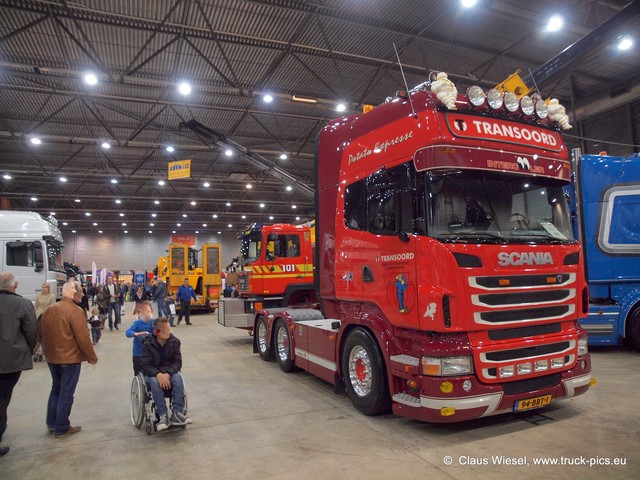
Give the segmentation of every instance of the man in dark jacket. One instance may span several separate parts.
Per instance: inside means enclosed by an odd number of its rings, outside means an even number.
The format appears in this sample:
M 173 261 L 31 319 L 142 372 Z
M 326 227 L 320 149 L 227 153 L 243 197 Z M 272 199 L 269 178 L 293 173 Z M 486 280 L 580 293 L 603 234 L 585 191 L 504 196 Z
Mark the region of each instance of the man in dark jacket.
M 69 281 L 62 287 L 62 297 L 61 301 L 47 308 L 41 319 L 37 337 L 42 342 L 52 379 L 52 387 L 48 401 L 46 422 L 49 430 L 58 438 L 77 433 L 81 430 L 81 426 L 71 426 L 69 418 L 73 404 L 75 391 L 80 374 L 81 362 L 87 361 L 91 364 L 96 364 L 98 360 L 91 342 L 87 326 L 87 318 L 85 312 L 75 304 L 82 300 L 83 292 L 78 281 Z
M 173 323 L 173 317 L 170 311 L 166 302 L 167 292 L 167 288 L 165 283 L 159 276 L 156 280 L 156 287 L 152 299 L 157 302 L 157 311 L 158 317 L 165 317 L 169 319 L 170 326 L 174 326 Z
M 182 365 L 182 360 L 180 348 L 180 341 L 171 333 L 171 329 L 166 317 L 160 317 L 153 321 L 154 334 L 145 339 L 142 346 L 141 365 L 141 370 L 150 386 L 159 419 L 157 430 L 162 431 L 168 429 L 170 425 L 184 425 L 192 423 L 191 419 L 186 417 L 184 395 L 184 386 L 180 372 Z M 163 390 L 172 389 L 173 411 L 170 421 L 168 417 L 168 413 Z
M 0 443 L 7 426 L 7 411 L 11 398 L 13 390 L 18 381 L 22 371 L 32 368 L 32 355 L 35 347 L 37 323 L 34 308 L 32 302 L 15 293 L 19 283 L 16 277 L 12 272 L 5 272 L 0 275 Z M 9 451 L 9 447 L 0 447 L 0 457 L 6 455 Z
M 187 325 L 191 325 L 190 319 L 191 299 L 197 301 L 197 297 L 193 287 L 191 287 L 187 278 L 185 278 L 183 285 L 178 288 L 177 295 L 177 299 L 180 303 L 180 311 L 178 317 L 177 324 L 179 325 L 181 321 L 184 313 Z

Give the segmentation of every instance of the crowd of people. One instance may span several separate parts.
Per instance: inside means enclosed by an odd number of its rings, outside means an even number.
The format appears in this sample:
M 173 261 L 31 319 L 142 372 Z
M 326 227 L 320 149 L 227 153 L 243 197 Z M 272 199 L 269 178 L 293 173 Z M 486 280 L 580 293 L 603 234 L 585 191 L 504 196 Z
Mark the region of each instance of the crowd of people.
M 132 358 L 134 374 L 143 373 L 156 403 L 159 417 L 158 431 L 166 430 L 171 425 L 186 425 L 192 421 L 186 416 L 182 378 L 179 374 L 182 364 L 180 342 L 171 332 L 173 317 L 167 303 L 167 288 L 162 279 L 157 279 L 151 287 L 133 286 L 125 283 L 115 284 L 112 277 L 108 277 L 105 285 L 90 286 L 87 290 L 73 277 L 63 285 L 61 301 L 57 301 L 48 284 L 44 284 L 34 303 L 16 293 L 19 287 L 18 278 L 11 272 L 0 273 L 0 443 L 7 426 L 7 411 L 13 391 L 23 371 L 33 369 L 33 356 L 39 352 L 46 358 L 52 381 L 46 409 L 46 428 L 56 438 L 63 438 L 81 431 L 81 426 L 71 426 L 70 417 L 82 362 L 95 364 L 99 361 L 94 347 L 99 341 L 107 320 L 110 330 L 119 330 L 122 309 L 126 297 L 135 303 L 133 314 L 136 319 L 125 334 L 133 340 Z M 191 325 L 188 308 L 191 299 L 196 296 L 186 280 L 177 293 L 181 306 L 178 324 L 185 315 L 187 325 Z M 172 389 L 173 405 L 172 416 L 168 418 L 163 390 Z M 9 452 L 9 447 L 0 445 L 0 458 Z M 152 301 L 156 302 L 158 315 L 154 318 Z M 88 315 L 90 301 L 93 307 Z

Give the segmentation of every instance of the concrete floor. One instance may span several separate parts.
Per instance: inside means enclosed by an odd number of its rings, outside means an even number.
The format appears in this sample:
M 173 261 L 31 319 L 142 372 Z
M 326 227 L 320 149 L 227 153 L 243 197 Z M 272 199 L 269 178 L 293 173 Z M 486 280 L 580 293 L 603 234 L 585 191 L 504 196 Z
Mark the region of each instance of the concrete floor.
M 56 440 L 45 430 L 45 409 L 51 380 L 46 364 L 39 363 L 22 375 L 9 409 L 9 425 L 2 444 L 11 446 L 10 454 L 0 459 L 0 479 L 141 479 L 156 476 L 161 478 L 280 479 L 492 479 L 496 478 L 613 479 L 640 478 L 640 353 L 619 349 L 592 351 L 594 374 L 599 383 L 584 396 L 551 405 L 527 418 L 508 415 L 448 426 L 421 423 L 393 416 L 367 417 L 355 411 L 346 395 L 335 395 L 329 385 L 305 373 L 284 374 L 275 363 L 265 363 L 252 352 L 251 339 L 245 331 L 219 326 L 214 315 L 195 315 L 191 327 L 180 325 L 173 333 L 181 339 L 190 415 L 195 423 L 184 430 L 177 429 L 149 436 L 133 427 L 129 418 L 129 391 L 131 379 L 131 342 L 122 332 L 106 332 L 96 349 L 100 360 L 97 366 L 83 366 L 71 418 L 73 425 L 82 425 L 82 433 Z M 626 465 L 592 466 L 574 463 L 593 459 L 612 462 L 620 458 Z M 524 466 L 497 464 L 493 456 L 506 456 L 528 462 Z M 575 464 L 538 466 L 536 461 L 548 458 Z M 131 323 L 130 315 L 125 316 L 125 327 Z M 444 464 L 447 456 L 452 458 L 451 466 Z

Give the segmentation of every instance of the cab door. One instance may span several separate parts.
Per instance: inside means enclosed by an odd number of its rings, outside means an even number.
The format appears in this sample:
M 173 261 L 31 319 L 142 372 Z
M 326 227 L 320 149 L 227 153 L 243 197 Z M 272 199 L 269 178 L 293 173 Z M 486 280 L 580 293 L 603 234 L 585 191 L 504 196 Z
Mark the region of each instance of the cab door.
M 210 310 L 216 309 L 221 290 L 221 272 L 220 268 L 221 262 L 221 253 L 220 244 L 203 244 L 202 249 L 203 288 L 203 293 L 205 296 L 205 306 Z

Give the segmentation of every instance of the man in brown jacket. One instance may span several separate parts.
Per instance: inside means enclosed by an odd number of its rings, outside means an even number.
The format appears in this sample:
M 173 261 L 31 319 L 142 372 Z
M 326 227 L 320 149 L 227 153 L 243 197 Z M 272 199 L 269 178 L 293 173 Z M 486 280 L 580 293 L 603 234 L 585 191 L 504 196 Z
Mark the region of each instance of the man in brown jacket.
M 83 291 L 78 281 L 70 281 L 63 286 L 61 301 L 49 307 L 42 316 L 38 336 L 42 343 L 52 378 L 52 387 L 48 402 L 47 413 L 47 428 L 58 438 L 79 432 L 80 426 L 71 426 L 69 419 L 74 399 L 74 395 L 80 373 L 81 362 L 86 360 L 91 364 L 96 364 L 98 360 L 92 345 L 88 331 L 86 315 L 83 309 L 76 304 L 81 302 L 83 295 Z

